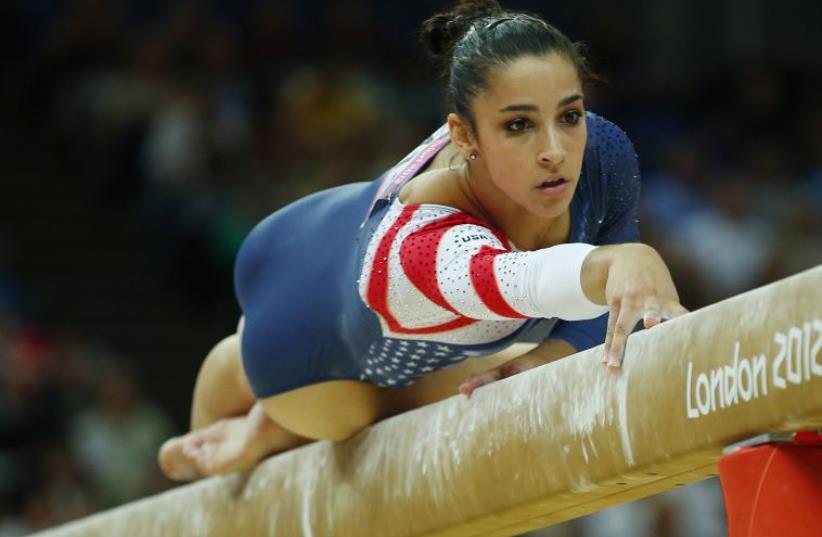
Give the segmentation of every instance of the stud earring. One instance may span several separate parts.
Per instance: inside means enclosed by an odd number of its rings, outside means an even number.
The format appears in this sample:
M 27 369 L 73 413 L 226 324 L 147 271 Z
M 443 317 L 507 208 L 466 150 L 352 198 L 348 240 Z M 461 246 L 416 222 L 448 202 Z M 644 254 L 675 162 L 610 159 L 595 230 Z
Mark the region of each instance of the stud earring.
M 477 159 L 477 154 L 475 153 L 471 153 L 469 156 L 469 160 L 471 160 L 473 161 Z

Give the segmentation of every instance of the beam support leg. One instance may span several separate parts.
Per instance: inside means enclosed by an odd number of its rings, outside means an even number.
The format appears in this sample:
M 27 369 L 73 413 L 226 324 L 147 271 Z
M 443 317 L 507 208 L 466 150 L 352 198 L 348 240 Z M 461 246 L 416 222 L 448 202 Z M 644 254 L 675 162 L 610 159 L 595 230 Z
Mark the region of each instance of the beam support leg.
M 777 536 L 810 537 L 822 537 L 822 433 L 809 431 L 798 434 L 788 441 L 772 441 L 768 438 L 763 439 L 766 443 L 733 449 L 721 459 L 718 466 L 728 519 L 729 537 L 773 537 Z

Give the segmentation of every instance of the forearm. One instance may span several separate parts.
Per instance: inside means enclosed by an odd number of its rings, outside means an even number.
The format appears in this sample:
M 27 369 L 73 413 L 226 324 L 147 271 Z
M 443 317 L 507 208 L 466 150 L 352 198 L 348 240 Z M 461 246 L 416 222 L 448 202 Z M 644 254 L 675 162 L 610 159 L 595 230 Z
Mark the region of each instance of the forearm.
M 236 333 L 220 341 L 208 354 L 202 365 L 195 385 L 191 413 L 191 429 L 195 430 L 206 426 L 223 418 L 246 414 L 256 401 L 242 368 L 240 349 L 240 338 Z

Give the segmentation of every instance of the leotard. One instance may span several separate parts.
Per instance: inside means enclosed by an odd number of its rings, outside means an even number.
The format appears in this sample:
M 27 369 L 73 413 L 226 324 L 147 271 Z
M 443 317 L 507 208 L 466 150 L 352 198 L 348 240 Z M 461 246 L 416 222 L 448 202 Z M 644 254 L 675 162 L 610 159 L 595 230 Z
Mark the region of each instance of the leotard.
M 263 398 L 304 386 L 332 380 L 359 380 L 390 388 L 411 384 L 420 376 L 470 357 L 494 353 L 516 342 L 561 338 L 580 351 L 603 342 L 605 330 L 605 310 L 586 303 L 577 286 L 550 286 L 550 281 L 539 277 L 552 262 L 552 249 L 520 253 L 502 233 L 458 210 L 438 205 L 403 205 L 398 198 L 399 189 L 416 175 L 450 140 L 444 125 L 399 163 L 374 181 L 350 184 L 318 192 L 278 210 L 256 226 L 242 244 L 235 266 L 235 288 L 244 316 L 241 343 L 244 368 L 256 397 Z M 626 134 L 614 124 L 588 111 L 588 136 L 580 179 L 571 204 L 570 257 L 579 263 L 591 246 L 638 241 L 639 172 L 636 154 Z

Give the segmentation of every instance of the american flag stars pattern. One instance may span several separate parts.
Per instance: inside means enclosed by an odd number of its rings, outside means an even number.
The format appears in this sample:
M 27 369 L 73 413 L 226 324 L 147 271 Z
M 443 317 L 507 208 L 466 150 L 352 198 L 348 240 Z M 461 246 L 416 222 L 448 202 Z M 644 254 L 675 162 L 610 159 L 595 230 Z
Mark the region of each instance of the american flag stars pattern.
M 385 338 L 378 342 L 373 342 L 369 348 L 366 367 L 360 376 L 360 380 L 373 382 L 384 387 L 398 387 L 412 384 L 419 377 L 457 362 L 464 358 L 464 352 L 450 345 L 418 340 L 414 341 L 402 340 L 391 338 Z

